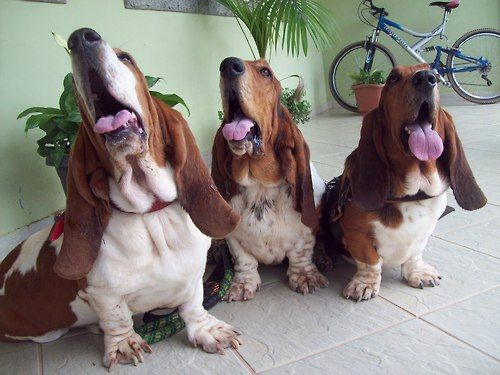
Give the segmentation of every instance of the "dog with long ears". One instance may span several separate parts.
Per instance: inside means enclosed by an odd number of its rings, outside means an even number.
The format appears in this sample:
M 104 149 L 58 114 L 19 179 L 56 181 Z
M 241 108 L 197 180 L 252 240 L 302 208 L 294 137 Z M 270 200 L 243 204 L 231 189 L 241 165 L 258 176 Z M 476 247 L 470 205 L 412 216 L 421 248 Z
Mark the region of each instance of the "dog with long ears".
M 378 295 L 381 282 L 382 266 L 401 267 L 402 275 L 410 286 L 420 288 L 439 285 L 441 277 L 436 269 L 422 260 L 422 253 L 447 203 L 447 189 L 451 186 L 458 204 L 466 210 L 474 210 L 486 205 L 486 198 L 477 184 L 467 161 L 451 115 L 441 108 L 436 78 L 427 64 L 408 67 L 397 67 L 392 70 L 383 89 L 378 108 L 367 114 L 363 120 L 359 145 L 347 158 L 343 175 L 341 191 L 347 191 L 350 199 L 343 209 L 343 213 L 339 220 L 343 244 L 357 264 L 357 272 L 343 291 L 345 297 L 357 300 L 367 300 Z
M 318 206 L 325 188 L 324 182 L 310 162 L 309 149 L 300 131 L 287 110 L 280 102 L 281 86 L 265 60 L 246 61 L 236 58 L 227 58 L 220 65 L 220 86 L 225 120 L 215 136 L 212 155 L 212 176 L 222 195 L 242 217 L 242 221 L 235 231 L 226 237 L 230 251 L 235 261 L 235 275 L 228 296 L 228 301 L 247 300 L 253 298 L 261 283 L 257 264 L 277 264 L 287 258 L 289 263 L 287 275 L 290 289 L 305 294 L 327 285 L 328 281 L 318 270 L 312 260 L 315 243 L 315 232 L 318 226 L 319 216 Z
M 83 120 L 70 156 L 68 175 L 68 190 L 63 233 L 58 239 L 49 237 L 50 227 L 33 235 L 14 249 L 0 265 L 0 339 L 8 341 L 30 340 L 44 342 L 56 339 L 73 327 L 98 323 L 104 334 L 104 365 L 112 369 L 118 363 L 143 362 L 143 351 L 152 351 L 146 342 L 134 332 L 132 316 L 155 308 L 177 308 L 186 325 L 188 338 L 195 346 L 200 345 L 206 352 L 222 352 L 228 346 L 238 347 L 237 330 L 211 315 L 203 308 L 203 277 L 210 237 L 223 238 L 236 227 L 240 219 L 217 191 L 186 122 L 181 114 L 151 96 L 143 75 L 130 55 L 120 50 L 114 50 L 92 29 L 79 29 L 68 39 L 78 100 Z

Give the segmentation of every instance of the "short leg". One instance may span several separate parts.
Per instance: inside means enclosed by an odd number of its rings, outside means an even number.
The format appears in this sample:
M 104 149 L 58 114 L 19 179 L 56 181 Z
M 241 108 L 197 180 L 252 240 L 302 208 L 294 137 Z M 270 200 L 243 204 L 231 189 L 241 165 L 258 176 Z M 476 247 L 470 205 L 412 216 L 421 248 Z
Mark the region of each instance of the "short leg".
M 380 289 L 382 266 L 382 260 L 380 257 L 377 263 L 372 265 L 358 261 L 356 261 L 357 267 L 357 272 L 347 286 L 343 289 L 343 295 L 348 299 L 352 298 L 358 301 L 368 300 L 378 295 Z
M 179 307 L 179 313 L 186 324 L 188 338 L 195 347 L 199 345 L 207 352 L 212 353 L 217 352 L 224 355 L 224 349 L 230 346 L 236 349 L 241 343 L 238 338 L 239 332 L 233 327 L 217 319 L 208 313 L 202 306 L 203 296 L 203 283 L 201 277 L 195 292 L 191 299 Z
M 227 294 L 226 300 L 229 302 L 233 301 L 250 300 L 255 296 L 255 292 L 260 288 L 261 282 L 260 276 L 258 272 L 258 260 L 246 251 L 236 239 L 228 239 L 227 242 L 235 263 L 235 274 L 230 288 Z
M 287 273 L 290 288 L 295 291 L 303 294 L 312 293 L 317 289 L 328 286 L 329 282 L 327 278 L 320 273 L 312 260 L 314 250 L 315 240 L 313 235 L 308 235 L 302 244 L 298 244 L 298 246 L 290 251 L 286 253 L 289 261 L 289 267 Z
M 441 277 L 438 272 L 434 267 L 429 265 L 422 260 L 422 253 L 412 257 L 402 265 L 402 274 L 405 279 L 409 285 L 415 288 L 423 289 L 424 286 L 433 286 L 440 285 L 440 281 Z
M 143 362 L 143 351 L 151 353 L 152 351 L 149 345 L 138 335 L 133 331 L 133 325 L 132 314 L 122 296 L 109 296 L 93 295 L 88 298 L 91 305 L 95 310 L 99 318 L 99 324 L 104 334 L 104 347 L 105 351 L 103 359 L 103 363 L 111 372 L 118 362 L 123 363 L 132 363 L 137 366 L 138 362 Z

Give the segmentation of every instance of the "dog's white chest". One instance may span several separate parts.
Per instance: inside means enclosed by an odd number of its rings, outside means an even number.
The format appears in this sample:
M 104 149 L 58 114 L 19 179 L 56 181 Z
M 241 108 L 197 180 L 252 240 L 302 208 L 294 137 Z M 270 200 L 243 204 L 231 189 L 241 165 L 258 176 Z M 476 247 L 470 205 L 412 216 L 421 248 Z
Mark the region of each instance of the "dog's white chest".
M 435 228 L 437 221 L 445 209 L 447 200 L 446 193 L 430 199 L 420 201 L 401 203 L 399 208 L 403 217 L 403 222 L 396 228 L 391 228 L 378 221 L 374 222 L 375 245 L 378 253 L 383 258 L 383 265 L 387 267 L 394 267 L 399 266 L 408 260 L 409 258 L 422 252 L 425 247 L 430 236 Z
M 124 296 L 130 309 L 133 313 L 143 312 L 159 306 L 176 307 L 192 297 L 195 288 L 204 271 L 207 250 L 210 245 L 210 238 L 201 233 L 177 202 L 162 210 L 143 215 L 114 212 L 105 233 L 99 255 L 88 278 L 87 294 L 102 293 Z
M 241 187 L 241 193 L 234 197 L 230 203 L 234 210 L 243 216 L 241 222 L 237 229 L 230 235 L 231 239 L 236 239 L 245 250 L 250 253 L 260 262 L 266 264 L 272 264 L 281 262 L 289 250 L 296 248 L 303 248 L 305 241 L 314 240 L 311 230 L 301 222 L 300 214 L 294 210 L 292 198 L 289 185 L 285 184 L 272 187 L 265 187 L 259 184 Z

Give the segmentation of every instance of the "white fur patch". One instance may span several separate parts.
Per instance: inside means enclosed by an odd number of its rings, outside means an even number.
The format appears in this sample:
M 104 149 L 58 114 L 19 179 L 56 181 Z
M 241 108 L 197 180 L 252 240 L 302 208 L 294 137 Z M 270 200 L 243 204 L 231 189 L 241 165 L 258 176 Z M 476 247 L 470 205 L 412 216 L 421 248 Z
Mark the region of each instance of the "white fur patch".
M 11 267 L 6 273 L 4 277 L 4 282 L 2 287 L 0 290 L 0 295 L 5 295 L 5 287 L 7 279 L 15 272 L 19 272 L 22 277 L 27 273 L 33 270 L 36 270 L 36 265 L 39 253 L 43 245 L 47 239 L 51 230 L 51 227 L 47 227 L 29 237 L 23 244 L 17 258 L 14 262 Z
M 324 181 L 319 174 L 311 160 L 310 162 L 310 166 L 313 189 L 314 197 L 314 202 L 316 207 L 318 206 L 325 191 L 326 187 L 326 185 Z

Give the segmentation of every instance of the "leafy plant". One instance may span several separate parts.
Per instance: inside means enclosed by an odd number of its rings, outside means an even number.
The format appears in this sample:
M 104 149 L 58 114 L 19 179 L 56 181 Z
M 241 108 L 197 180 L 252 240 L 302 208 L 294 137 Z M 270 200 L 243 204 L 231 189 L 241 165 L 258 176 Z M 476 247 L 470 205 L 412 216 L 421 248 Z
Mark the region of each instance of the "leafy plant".
M 276 51 L 281 37 L 281 48 L 286 49 L 287 53 L 297 57 L 301 50 L 306 56 L 309 48 L 309 37 L 313 42 L 316 48 L 322 48 L 334 41 L 334 21 L 332 13 L 317 1 L 309 0 L 216 0 L 233 12 L 255 59 L 256 56 L 248 39 L 240 23 L 246 25 L 255 43 L 260 58 L 266 58 L 266 54 L 270 46 L 274 46 Z
M 59 99 L 59 108 L 47 107 L 35 107 L 29 108 L 19 114 L 17 118 L 19 119 L 29 115 L 25 125 L 25 133 L 32 129 L 38 128 L 44 131 L 45 135 L 37 141 L 38 145 L 37 153 L 41 156 L 47 158 L 47 164 L 58 168 L 64 156 L 69 155 L 70 148 L 75 143 L 77 132 L 82 120 L 77 104 L 73 83 L 73 78 L 71 72 L 65 76 L 63 83 L 63 91 Z M 186 108 L 189 115 L 190 111 L 183 99 L 175 94 L 165 94 L 155 91 L 150 91 L 151 95 L 161 100 L 171 107 L 180 104 Z M 149 88 L 151 88 L 163 78 L 157 77 L 145 76 Z
M 363 69 L 359 69 L 359 73 L 350 73 L 349 76 L 353 81 L 353 85 L 364 84 L 384 84 L 386 80 L 386 76 L 384 72 L 375 70 L 368 72 Z
M 310 117 L 311 109 L 311 104 L 307 100 L 303 99 L 304 94 L 305 96 L 305 91 L 302 91 L 300 98 L 297 99 L 296 90 L 288 88 L 284 88 L 282 92 L 280 100 L 288 109 L 293 119 L 296 124 L 303 124 L 309 121 Z

